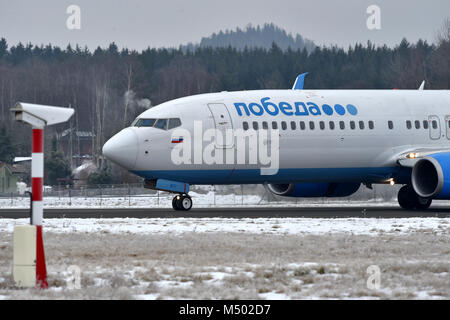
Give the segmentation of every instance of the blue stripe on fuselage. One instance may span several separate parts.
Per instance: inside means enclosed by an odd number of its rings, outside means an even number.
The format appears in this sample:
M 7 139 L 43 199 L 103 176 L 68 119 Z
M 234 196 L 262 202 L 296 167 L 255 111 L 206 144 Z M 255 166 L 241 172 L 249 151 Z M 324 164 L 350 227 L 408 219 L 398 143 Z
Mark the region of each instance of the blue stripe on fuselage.
M 256 169 L 224 170 L 161 170 L 139 171 L 130 171 L 133 173 L 147 179 L 165 179 L 183 182 L 193 184 L 241 184 L 268 183 L 313 182 L 362 182 L 373 183 L 382 182 L 390 178 L 395 178 L 397 183 L 408 183 L 411 175 L 411 169 L 402 167 L 370 167 L 368 168 L 300 168 L 280 169 L 276 175 L 261 175 L 260 170 Z

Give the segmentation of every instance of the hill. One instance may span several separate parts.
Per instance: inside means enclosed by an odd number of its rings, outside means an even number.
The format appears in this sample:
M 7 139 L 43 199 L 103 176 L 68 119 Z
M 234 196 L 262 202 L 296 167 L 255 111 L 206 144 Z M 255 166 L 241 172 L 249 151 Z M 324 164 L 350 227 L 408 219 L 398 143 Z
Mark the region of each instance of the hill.
M 239 28 L 232 30 L 221 31 L 218 33 L 213 33 L 211 36 L 202 38 L 199 44 L 194 44 L 190 43 L 186 46 L 182 46 L 182 49 L 188 49 L 192 50 L 199 47 L 203 48 L 210 47 L 214 48 L 221 47 L 226 47 L 230 46 L 240 50 L 247 48 L 259 48 L 270 49 L 274 41 L 281 50 L 287 50 L 289 47 L 294 50 L 303 50 L 304 48 L 310 53 L 316 46 L 313 41 L 303 38 L 300 34 L 293 35 L 278 27 L 272 23 L 273 24 L 266 24 L 262 27 L 258 26 L 254 27 L 250 24 L 243 30 Z

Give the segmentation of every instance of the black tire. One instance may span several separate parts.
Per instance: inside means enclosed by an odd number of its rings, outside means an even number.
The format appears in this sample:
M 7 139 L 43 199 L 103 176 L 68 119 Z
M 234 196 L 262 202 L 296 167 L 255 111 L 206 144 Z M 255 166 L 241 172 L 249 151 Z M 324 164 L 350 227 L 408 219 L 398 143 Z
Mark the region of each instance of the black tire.
M 416 202 L 417 196 L 411 186 L 407 185 L 405 185 L 399 190 L 398 195 L 398 200 L 399 204 L 403 209 L 410 210 L 414 210 L 416 206 L 417 202 L 417 200 Z
M 432 199 L 428 198 L 423 198 L 419 196 L 417 196 L 416 201 L 416 209 L 421 210 L 425 210 L 429 208 L 432 202 Z
M 414 190 L 412 186 L 406 185 L 399 190 L 398 197 L 398 201 L 400 205 L 403 209 L 410 210 L 425 210 L 429 208 L 432 202 L 432 199 L 420 197 Z
M 175 196 L 177 197 L 174 197 L 172 201 L 172 205 L 173 209 L 177 211 L 180 210 L 179 206 L 179 202 L 177 198 L 180 196 Z

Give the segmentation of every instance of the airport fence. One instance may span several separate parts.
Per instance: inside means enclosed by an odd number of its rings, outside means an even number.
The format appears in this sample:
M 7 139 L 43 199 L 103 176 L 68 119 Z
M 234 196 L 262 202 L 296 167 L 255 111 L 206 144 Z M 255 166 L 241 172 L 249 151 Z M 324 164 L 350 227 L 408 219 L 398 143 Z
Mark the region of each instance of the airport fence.
M 378 185 L 370 189 L 361 186 L 358 192 L 351 196 L 342 198 L 293 198 L 276 196 L 271 193 L 262 185 L 232 185 L 228 186 L 192 186 L 190 194 L 193 198 L 195 207 L 230 206 L 291 206 L 314 205 L 342 205 L 395 202 L 399 186 L 390 186 Z M 44 207 L 140 207 L 144 208 L 161 207 L 170 207 L 173 194 L 167 192 L 145 189 L 142 184 L 122 184 L 118 185 L 102 185 L 81 187 L 77 188 L 56 186 L 44 188 Z M 9 207 L 28 208 L 30 202 L 28 194 L 15 192 L 0 194 L 0 208 Z

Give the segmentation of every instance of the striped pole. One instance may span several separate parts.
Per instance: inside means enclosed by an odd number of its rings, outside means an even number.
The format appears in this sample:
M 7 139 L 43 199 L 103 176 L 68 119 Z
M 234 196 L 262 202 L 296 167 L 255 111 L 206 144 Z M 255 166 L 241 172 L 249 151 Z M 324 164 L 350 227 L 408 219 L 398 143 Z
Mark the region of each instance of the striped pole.
M 43 191 L 44 155 L 43 151 L 44 143 L 44 130 L 41 128 L 37 128 L 33 127 L 32 132 L 32 168 L 31 172 L 32 180 L 32 225 L 36 225 L 36 285 L 40 288 L 48 288 L 46 268 L 42 229 L 43 215 Z
M 31 204 L 32 215 L 31 220 L 31 226 L 15 226 L 14 231 L 14 263 L 13 274 L 14 280 L 17 286 L 31 287 L 35 285 L 39 288 L 48 288 L 47 275 L 44 250 L 42 225 L 43 221 L 43 205 L 44 149 L 44 127 L 68 121 L 74 113 L 74 109 L 18 102 L 11 110 L 14 114 L 15 121 L 27 123 L 32 126 L 32 163 L 31 173 L 32 183 L 31 187 L 32 191 Z
M 41 128 L 33 128 L 32 133 L 32 168 L 31 172 L 32 182 L 32 224 L 38 226 L 42 226 L 43 214 L 43 176 L 44 168 L 43 145 L 44 145 L 43 132 L 44 130 Z

